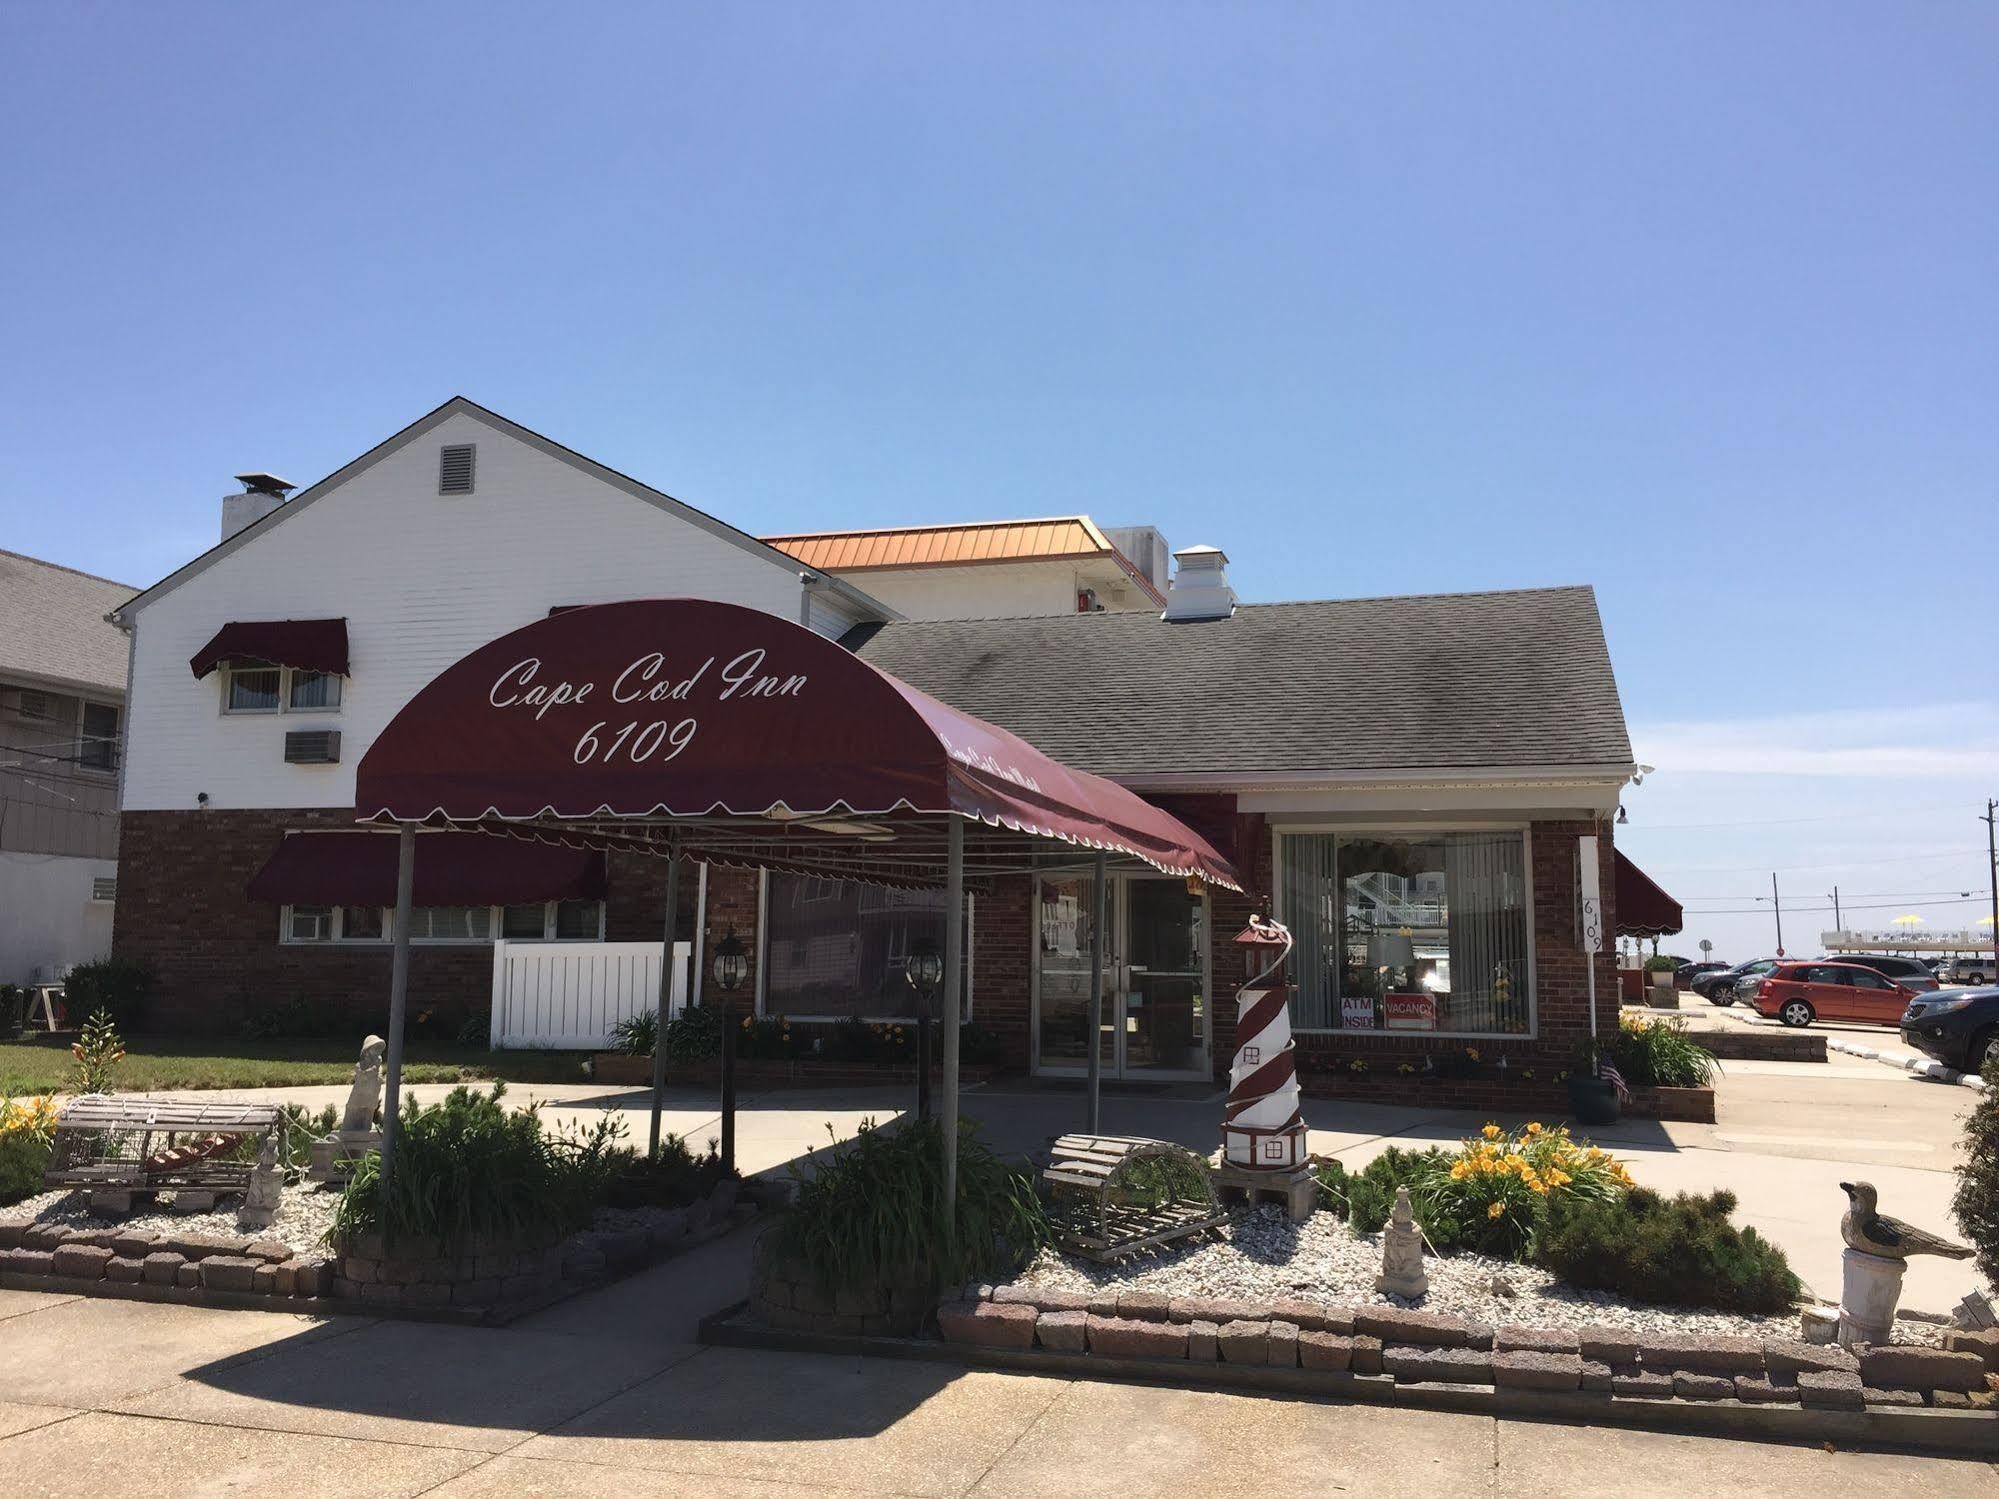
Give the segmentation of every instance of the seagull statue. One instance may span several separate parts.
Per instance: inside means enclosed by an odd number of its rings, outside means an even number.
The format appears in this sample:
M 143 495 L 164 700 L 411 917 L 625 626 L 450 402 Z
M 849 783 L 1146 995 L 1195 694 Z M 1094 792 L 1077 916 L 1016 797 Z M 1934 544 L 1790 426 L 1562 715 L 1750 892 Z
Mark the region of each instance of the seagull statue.
M 1884 1258 L 1904 1260 L 1915 1254 L 1931 1254 L 1957 1259 L 1971 1258 L 1973 1251 L 1968 1247 L 1945 1240 L 1897 1219 L 1877 1213 L 1877 1189 L 1869 1182 L 1841 1182 L 1840 1187 L 1848 1195 L 1850 1206 L 1840 1223 L 1843 1241 L 1854 1250 Z

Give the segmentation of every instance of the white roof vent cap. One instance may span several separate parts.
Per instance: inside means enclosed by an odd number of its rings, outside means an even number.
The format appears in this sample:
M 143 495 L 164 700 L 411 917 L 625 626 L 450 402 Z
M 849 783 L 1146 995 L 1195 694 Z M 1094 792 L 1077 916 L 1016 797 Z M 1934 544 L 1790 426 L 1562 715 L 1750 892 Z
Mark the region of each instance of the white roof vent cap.
M 1174 551 L 1176 569 L 1168 590 L 1167 604 L 1162 618 L 1168 621 L 1208 620 L 1232 617 L 1238 598 L 1226 575 L 1227 556 L 1221 549 L 1208 545 L 1197 545 Z

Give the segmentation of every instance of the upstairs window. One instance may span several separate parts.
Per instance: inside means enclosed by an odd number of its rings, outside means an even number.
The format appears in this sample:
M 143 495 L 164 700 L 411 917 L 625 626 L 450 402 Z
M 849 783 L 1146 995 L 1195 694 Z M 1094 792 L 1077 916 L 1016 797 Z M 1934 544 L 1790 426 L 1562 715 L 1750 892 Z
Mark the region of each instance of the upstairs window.
M 225 680 L 225 695 L 226 711 L 233 713 L 273 713 L 279 711 L 283 681 L 283 669 L 278 667 L 232 666 L 227 672 Z
M 85 702 L 82 707 L 79 762 L 84 768 L 105 771 L 116 770 L 120 727 L 120 709 L 111 705 Z
M 224 670 L 224 712 L 236 714 L 335 712 L 341 706 L 344 681 L 338 674 L 259 664 L 231 665 Z

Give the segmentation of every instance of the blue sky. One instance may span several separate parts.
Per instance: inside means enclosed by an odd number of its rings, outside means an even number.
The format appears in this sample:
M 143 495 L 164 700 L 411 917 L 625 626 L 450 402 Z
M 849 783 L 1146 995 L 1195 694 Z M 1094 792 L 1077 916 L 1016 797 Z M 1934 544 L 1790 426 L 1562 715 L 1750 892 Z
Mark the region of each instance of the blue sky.
M 1771 867 L 1899 904 L 1953 927 L 1979 914 L 1983 796 L 1999 792 L 1999 729 L 1989 651 L 1999 447 L 1999 13 L 1970 5 L 1535 6 L 558 7 L 489 2 L 465 7 L 11 6 L 0 12 L 0 259 L 9 289 L 0 375 L 0 544 L 143 584 L 207 544 L 230 473 L 253 466 L 311 482 L 453 393 L 463 393 L 753 531 L 1083 510 L 1227 548 L 1239 591 L 1256 599 L 1595 583 L 1641 757 L 1661 767 L 1632 797 L 1625 846 L 1692 905 L 1731 911 Z M 1770 929 L 1752 909 L 1690 929 L 1743 957 Z

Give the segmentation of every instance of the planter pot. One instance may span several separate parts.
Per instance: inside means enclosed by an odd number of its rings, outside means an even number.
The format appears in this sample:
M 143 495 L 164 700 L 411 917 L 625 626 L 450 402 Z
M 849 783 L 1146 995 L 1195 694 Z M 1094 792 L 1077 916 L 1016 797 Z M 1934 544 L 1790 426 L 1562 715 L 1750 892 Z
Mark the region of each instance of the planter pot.
M 1568 1082 L 1571 1109 L 1580 1125 L 1600 1125 L 1614 1123 L 1620 1118 L 1619 1096 L 1614 1085 L 1604 1079 L 1573 1075 Z
M 594 1081 L 618 1085 L 650 1085 L 652 1078 L 653 1061 L 651 1057 L 616 1053 L 597 1053 L 592 1056 L 591 1075 Z

